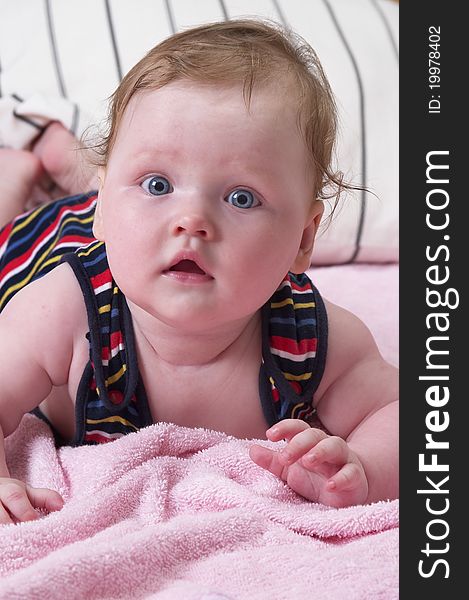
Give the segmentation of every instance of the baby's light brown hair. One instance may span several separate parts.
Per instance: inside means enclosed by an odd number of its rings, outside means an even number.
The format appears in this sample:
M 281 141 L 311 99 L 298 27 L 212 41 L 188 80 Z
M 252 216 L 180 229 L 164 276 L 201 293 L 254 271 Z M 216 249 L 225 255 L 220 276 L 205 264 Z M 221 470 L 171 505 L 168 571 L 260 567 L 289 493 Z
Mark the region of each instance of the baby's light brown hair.
M 103 166 L 107 164 L 124 112 L 131 98 L 139 92 L 159 89 L 173 81 L 186 80 L 202 84 L 225 85 L 242 84 L 245 102 L 248 108 L 253 91 L 257 85 L 273 84 L 287 91 L 286 100 L 297 104 L 298 116 L 297 123 L 311 161 L 314 178 L 314 187 L 312 200 L 338 197 L 342 187 L 350 187 L 342 182 L 342 174 L 332 171 L 331 164 L 336 137 L 337 117 L 335 101 L 325 74 L 316 53 L 300 36 L 270 21 L 247 19 L 207 24 L 180 32 L 164 40 L 147 53 L 125 76 L 111 98 L 108 120 L 108 131 L 101 144 L 95 146 L 98 156 L 97 164 Z

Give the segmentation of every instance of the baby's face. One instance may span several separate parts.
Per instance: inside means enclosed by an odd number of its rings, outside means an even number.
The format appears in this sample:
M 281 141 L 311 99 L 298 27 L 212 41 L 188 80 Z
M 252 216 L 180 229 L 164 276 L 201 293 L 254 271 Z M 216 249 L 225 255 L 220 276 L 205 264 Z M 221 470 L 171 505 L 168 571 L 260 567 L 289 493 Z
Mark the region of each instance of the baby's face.
M 295 266 L 305 227 L 320 207 L 311 211 L 313 189 L 306 148 L 296 126 L 296 113 L 284 95 L 267 90 L 254 91 L 249 113 L 244 103 L 241 87 L 214 87 L 182 81 L 170 84 L 159 90 L 142 93 L 132 99 L 123 117 L 107 167 L 103 172 L 94 234 L 106 242 L 109 261 L 115 280 L 130 302 L 168 324 L 191 329 L 216 327 L 252 315 L 268 300 L 287 272 Z

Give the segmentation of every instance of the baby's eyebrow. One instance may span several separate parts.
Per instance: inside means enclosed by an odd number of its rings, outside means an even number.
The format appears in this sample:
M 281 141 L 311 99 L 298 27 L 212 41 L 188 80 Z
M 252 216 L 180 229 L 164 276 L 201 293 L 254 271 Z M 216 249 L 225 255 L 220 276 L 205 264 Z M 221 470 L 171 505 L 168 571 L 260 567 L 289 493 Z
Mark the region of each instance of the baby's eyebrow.
M 139 147 L 134 151 L 133 156 L 135 160 L 150 161 L 164 157 L 173 159 L 177 159 L 181 157 L 183 153 L 179 147 L 172 145 L 168 147 L 164 147 L 164 145 L 159 145 L 156 147 L 150 147 L 146 144 L 139 148 Z

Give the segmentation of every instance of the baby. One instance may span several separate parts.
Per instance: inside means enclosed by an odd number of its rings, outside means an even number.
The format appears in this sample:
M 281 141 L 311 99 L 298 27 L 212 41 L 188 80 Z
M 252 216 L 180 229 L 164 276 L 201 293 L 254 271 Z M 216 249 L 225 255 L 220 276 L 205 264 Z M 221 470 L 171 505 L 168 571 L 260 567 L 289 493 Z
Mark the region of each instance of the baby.
M 383 360 L 367 327 L 349 312 L 324 300 L 306 275 L 327 189 L 344 187 L 330 167 L 336 132 L 335 106 L 326 78 L 312 49 L 270 24 L 248 20 L 210 24 L 178 33 L 156 46 L 127 74 L 112 97 L 109 132 L 99 150 L 98 191 L 59 200 L 18 217 L 0 232 L 0 442 L 16 429 L 23 415 L 32 410 L 48 420 L 64 444 L 104 443 L 159 421 L 218 430 L 239 438 L 288 440 L 282 450 L 251 444 L 250 459 L 282 479 L 305 499 L 339 507 L 398 497 L 398 414 L 396 369 Z M 58 511 L 64 503 L 58 493 L 11 479 L 0 444 L 0 523 L 37 519 L 35 508 Z

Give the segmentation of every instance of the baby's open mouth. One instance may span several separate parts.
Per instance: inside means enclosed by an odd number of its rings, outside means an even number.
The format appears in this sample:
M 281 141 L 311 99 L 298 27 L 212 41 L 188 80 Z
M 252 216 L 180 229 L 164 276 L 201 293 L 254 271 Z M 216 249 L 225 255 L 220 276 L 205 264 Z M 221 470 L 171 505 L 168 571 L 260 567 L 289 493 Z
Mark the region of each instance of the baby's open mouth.
M 168 271 L 174 271 L 205 275 L 205 271 L 201 269 L 197 263 L 191 260 L 184 259 L 169 268 Z

